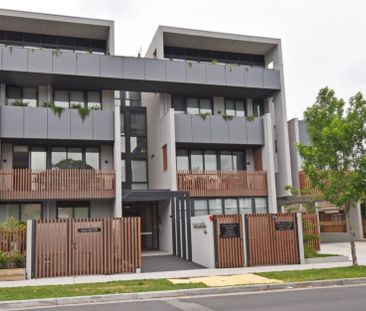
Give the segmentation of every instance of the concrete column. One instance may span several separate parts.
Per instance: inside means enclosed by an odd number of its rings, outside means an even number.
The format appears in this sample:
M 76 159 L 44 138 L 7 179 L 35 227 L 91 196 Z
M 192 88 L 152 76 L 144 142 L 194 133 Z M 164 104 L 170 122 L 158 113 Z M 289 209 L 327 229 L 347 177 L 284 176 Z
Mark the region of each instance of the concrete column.
M 32 262 L 33 240 L 33 221 L 31 220 L 27 220 L 27 226 L 26 245 L 27 245 L 26 250 L 26 263 L 25 278 L 27 279 L 31 279 L 32 277 Z
M 298 246 L 299 250 L 300 264 L 304 264 L 305 262 L 304 247 L 303 234 L 302 217 L 301 213 L 296 213 L 297 226 L 298 234 Z
M 114 91 L 114 140 L 113 157 L 114 161 L 115 181 L 115 194 L 114 213 L 114 217 L 122 217 L 122 180 L 121 159 L 121 135 L 120 128 L 121 124 L 120 115 L 121 115 L 120 110 L 121 101 L 120 100 L 120 91 Z
M 267 171 L 268 193 L 268 199 L 269 213 L 277 213 L 277 205 L 276 188 L 275 171 L 274 158 L 273 156 L 274 152 L 273 135 L 272 128 L 271 115 L 267 113 L 263 116 L 264 134 L 264 147 L 262 147 L 262 157 L 263 169 Z
M 293 119 L 288 122 L 289 143 L 290 147 L 291 169 L 292 182 L 292 186 L 297 189 L 300 189 L 299 172 L 301 168 L 301 160 L 300 156 L 296 147 L 296 144 L 300 142 L 299 135 L 299 130 L 298 119 Z

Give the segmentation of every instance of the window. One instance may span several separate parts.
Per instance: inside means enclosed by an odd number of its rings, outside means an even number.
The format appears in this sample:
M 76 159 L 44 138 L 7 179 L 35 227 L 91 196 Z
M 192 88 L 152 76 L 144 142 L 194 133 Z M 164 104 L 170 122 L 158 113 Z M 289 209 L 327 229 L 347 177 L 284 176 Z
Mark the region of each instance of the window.
M 70 106 L 71 108 L 76 107 L 83 107 L 84 105 L 84 93 L 81 91 L 71 91 L 70 94 Z
M 188 151 L 186 150 L 178 150 L 176 151 L 177 163 L 177 170 L 189 170 L 189 160 Z
M 11 204 L 2 203 L 0 206 L 0 224 L 5 223 L 9 218 L 13 218 L 18 221 L 25 222 L 28 220 L 38 220 L 42 218 L 42 204 L 38 203 L 9 203 Z
M 207 98 L 188 97 L 186 98 L 182 96 L 172 96 L 172 108 L 174 108 L 175 113 L 179 114 L 183 114 L 185 113 L 194 115 L 203 114 L 212 114 L 212 103 L 211 99 Z
M 251 214 L 253 210 L 252 207 L 252 199 L 250 198 L 239 198 L 239 213 L 242 214 Z
M 69 96 L 68 91 L 60 90 L 55 90 L 54 95 L 54 104 L 56 107 L 69 108 Z
M 54 90 L 54 105 L 57 107 L 68 108 L 87 107 L 90 109 L 94 109 L 98 110 L 102 108 L 101 99 L 101 93 L 98 91 L 90 91 L 74 90 L 70 91 L 66 90 Z
M 21 103 L 25 104 L 30 107 L 36 107 L 38 102 L 38 95 L 37 88 L 29 87 L 14 87 L 10 86 L 8 87 L 7 88 L 7 103 L 8 105 L 12 105 L 16 103 Z
M 146 133 L 146 114 L 143 112 L 131 112 L 130 115 L 130 124 L 131 132 L 134 134 L 142 134 L 142 135 Z
M 47 167 L 47 153 L 45 149 L 46 148 L 41 148 L 33 147 L 31 148 L 30 157 L 31 169 L 46 169 Z
M 69 204 L 65 204 L 66 206 L 59 206 L 57 209 L 57 213 L 58 219 L 85 219 L 89 218 L 90 212 L 90 208 L 86 206 L 67 206 Z M 77 205 L 77 203 L 74 204 Z
M 233 171 L 240 170 L 245 170 L 245 157 L 243 152 L 233 152 L 224 151 L 220 152 L 220 158 L 221 170 Z
M 98 148 L 86 148 L 85 151 L 85 160 L 86 168 L 88 169 L 92 169 L 99 170 L 100 168 L 100 153 Z
M 257 214 L 262 213 L 268 213 L 268 209 L 267 198 L 256 198 L 254 199 L 255 203 L 255 211 Z
M 237 199 L 224 199 L 225 211 L 225 213 L 226 215 L 231 214 L 237 214 L 238 212 L 238 204 Z
M 193 203 L 193 215 L 196 216 L 207 215 L 208 213 L 208 209 L 207 200 L 205 199 L 195 199 Z
M 223 214 L 222 201 L 221 199 L 210 199 L 209 201 L 208 199 L 209 207 L 209 214 L 212 215 L 216 215 Z
M 147 189 L 147 164 L 146 160 L 131 160 L 131 164 L 132 182 L 132 189 Z
M 140 107 L 141 105 L 141 93 L 139 92 L 126 91 L 124 94 L 125 95 L 124 106 Z
M 124 135 L 121 135 L 121 153 L 125 153 L 126 151 L 126 139 Z
M 162 147 L 163 163 L 163 171 L 166 171 L 168 168 L 168 157 L 167 150 L 167 146 L 166 144 Z
M 203 160 L 203 156 L 201 151 L 192 151 L 191 154 L 191 170 L 204 170 Z
M 101 98 L 101 94 L 100 92 L 92 91 L 88 91 L 87 94 L 87 106 L 89 109 L 93 109 L 100 110 L 102 107 Z
M 121 160 L 121 167 L 122 165 L 121 169 L 122 177 L 122 182 L 126 182 L 126 167 L 125 160 Z
M 245 101 L 243 100 L 235 100 L 225 99 L 225 114 L 231 116 L 243 117 L 246 115 L 245 110 Z
M 204 154 L 204 162 L 205 170 L 217 170 L 217 160 L 216 153 L 213 151 L 205 151 Z
M 131 136 L 130 139 L 130 152 L 133 153 L 137 153 L 144 154 L 146 153 L 147 145 L 147 140 L 145 136 Z
M 16 145 L 14 145 L 13 150 L 13 168 L 16 169 L 20 169 L 29 168 L 29 161 L 28 146 Z

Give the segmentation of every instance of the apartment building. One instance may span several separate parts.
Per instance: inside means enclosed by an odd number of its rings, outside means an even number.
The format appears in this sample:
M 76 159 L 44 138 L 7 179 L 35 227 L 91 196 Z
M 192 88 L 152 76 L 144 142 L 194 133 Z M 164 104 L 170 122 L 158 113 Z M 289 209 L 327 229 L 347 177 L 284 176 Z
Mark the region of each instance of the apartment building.
M 277 199 L 288 196 L 285 185 L 292 184 L 281 46 L 280 39 L 247 36 L 159 26 L 144 57 L 126 57 L 114 55 L 114 21 L 99 20 L 2 10 L 0 14 L 0 142 L 1 149 L 0 180 L 0 223 L 10 216 L 20 220 L 46 218 L 79 218 L 123 216 L 140 216 L 142 221 L 142 249 L 159 249 L 189 258 L 190 240 L 190 215 L 248 213 L 277 213 Z

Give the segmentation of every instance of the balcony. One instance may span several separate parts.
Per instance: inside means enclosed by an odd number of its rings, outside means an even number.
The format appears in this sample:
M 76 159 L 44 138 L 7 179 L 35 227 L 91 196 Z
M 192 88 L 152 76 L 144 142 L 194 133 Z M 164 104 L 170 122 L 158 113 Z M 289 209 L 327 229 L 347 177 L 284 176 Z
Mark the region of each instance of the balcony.
M 177 143 L 207 143 L 230 144 L 264 145 L 264 139 L 263 118 L 256 118 L 250 121 L 243 117 L 234 117 L 230 120 L 226 120 L 220 115 L 207 116 L 204 118 L 198 115 L 180 114 L 175 114 L 175 134 Z
M 4 169 L 0 171 L 0 200 L 27 200 L 34 199 L 38 200 L 49 199 L 74 199 L 115 198 L 115 176 L 113 171 L 99 171 L 80 169 L 62 169 L 58 170 L 54 169 L 41 170 L 21 169 Z
M 177 171 L 177 185 L 179 191 L 188 191 L 192 197 L 214 197 L 237 196 L 268 196 L 267 183 L 267 175 L 265 171 Z
M 321 195 L 321 193 L 319 189 L 315 188 L 311 188 L 311 184 L 304 171 L 299 171 L 299 179 L 300 189 L 302 193 L 306 194 L 317 195 Z

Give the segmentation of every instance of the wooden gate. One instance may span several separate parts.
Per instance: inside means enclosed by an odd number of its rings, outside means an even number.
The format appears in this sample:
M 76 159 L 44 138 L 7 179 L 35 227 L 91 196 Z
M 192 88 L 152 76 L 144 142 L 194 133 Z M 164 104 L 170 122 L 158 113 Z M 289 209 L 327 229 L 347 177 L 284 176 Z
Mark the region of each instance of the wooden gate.
M 244 265 L 243 242 L 243 232 L 242 215 L 214 215 L 214 226 L 215 248 L 215 264 L 216 268 L 243 267 Z
M 246 227 L 247 250 L 248 266 L 270 265 L 285 264 L 296 264 L 300 263 L 298 244 L 296 214 L 257 214 L 253 215 L 245 215 Z
M 135 272 L 137 268 L 141 268 L 141 257 L 140 218 L 136 217 L 127 217 L 123 218 L 84 219 L 76 220 L 40 220 L 34 222 L 33 235 L 33 243 L 34 254 L 32 262 L 32 275 L 36 278 L 80 275 L 103 274 L 130 272 Z
M 303 231 L 304 246 L 306 246 L 318 251 L 320 250 L 320 238 L 319 227 L 318 218 L 316 214 L 303 214 L 301 215 L 302 219 Z

